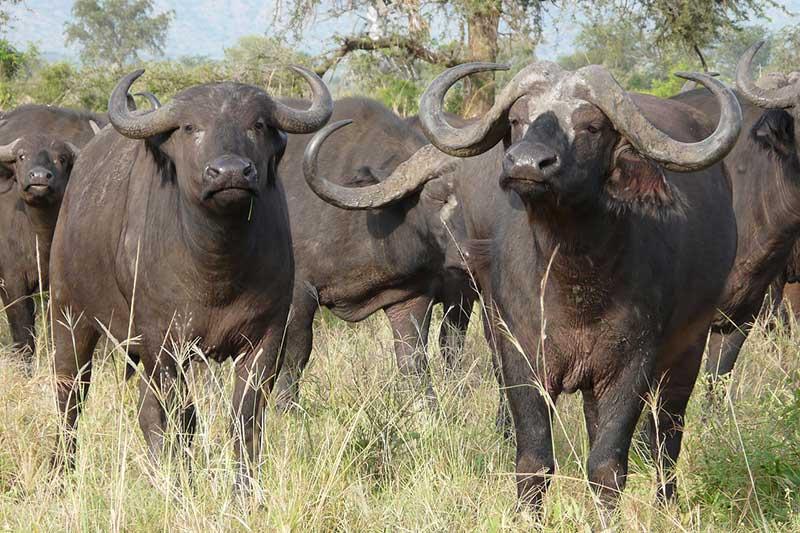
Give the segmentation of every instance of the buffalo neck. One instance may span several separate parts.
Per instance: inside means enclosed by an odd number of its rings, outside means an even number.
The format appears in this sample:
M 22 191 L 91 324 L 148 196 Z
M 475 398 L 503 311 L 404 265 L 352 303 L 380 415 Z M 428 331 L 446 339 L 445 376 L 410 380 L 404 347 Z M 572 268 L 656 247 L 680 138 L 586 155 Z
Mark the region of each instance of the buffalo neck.
M 628 240 L 628 217 L 619 217 L 599 208 L 574 208 L 550 205 L 537 206 L 526 206 L 528 223 L 532 232 L 535 254 L 539 259 L 537 263 L 543 274 L 549 269 L 548 276 L 572 285 L 594 285 L 612 283 L 617 279 L 619 262 Z
M 48 206 L 42 207 L 32 206 L 23 202 L 23 208 L 32 229 L 37 238 L 40 253 L 45 254 L 49 254 L 50 245 L 52 241 L 58 216 L 59 206 Z
M 762 256 L 765 260 L 779 255 L 788 254 L 794 241 L 800 232 L 800 164 L 795 156 L 785 157 L 754 147 L 758 151 L 740 159 L 732 170 L 734 187 L 734 204 L 739 232 L 739 256 L 746 255 L 750 261 L 760 262 L 757 256 Z
M 181 241 L 185 246 L 188 256 L 199 271 L 210 280 L 237 278 L 242 270 L 242 265 L 246 265 L 257 259 L 259 245 L 268 244 L 261 241 L 268 238 L 261 229 L 265 227 L 264 213 L 265 207 L 259 198 L 254 198 L 249 212 L 239 212 L 226 215 L 212 213 L 191 201 L 179 196 L 178 204 L 179 227 L 181 235 Z

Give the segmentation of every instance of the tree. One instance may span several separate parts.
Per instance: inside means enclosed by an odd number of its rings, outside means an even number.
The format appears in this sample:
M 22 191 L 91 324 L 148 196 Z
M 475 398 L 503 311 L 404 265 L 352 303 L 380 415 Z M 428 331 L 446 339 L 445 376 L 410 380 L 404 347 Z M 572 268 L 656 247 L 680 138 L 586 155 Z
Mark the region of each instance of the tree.
M 751 20 L 764 17 L 768 8 L 777 7 L 785 10 L 784 6 L 775 0 L 600 0 L 593 3 L 594 9 L 606 12 L 611 19 L 624 20 L 641 28 L 648 33 L 655 48 L 665 50 L 678 48 L 696 54 L 703 67 L 707 66 L 702 50 L 721 40 L 725 34 L 742 30 L 742 24 Z
M 458 0 L 447 2 L 436 0 L 334 0 L 323 7 L 321 0 L 296 0 L 290 3 L 290 27 L 298 32 L 310 23 L 318 12 L 324 12 L 326 17 L 338 17 L 348 13 L 355 13 L 370 24 L 365 30 L 354 35 L 340 36 L 336 39 L 338 46 L 317 65 L 317 74 L 324 74 L 352 52 L 363 51 L 381 54 L 398 65 L 412 67 L 407 71 L 413 75 L 419 71 L 414 64 L 421 62 L 441 68 L 453 66 L 468 61 L 496 61 L 504 40 L 526 40 L 532 47 L 541 37 L 542 17 L 548 5 L 556 5 L 555 0 Z M 467 115 L 483 113 L 492 105 L 495 89 L 494 76 L 487 75 L 469 79 L 464 96 L 464 111 Z M 444 33 L 437 37 L 431 35 L 430 20 L 443 20 Z M 511 35 L 502 35 L 503 28 Z
M 140 60 L 139 52 L 146 51 L 156 54 L 163 54 L 168 29 L 174 15 L 173 10 L 153 15 L 153 0 L 76 0 L 73 6 L 72 13 L 74 20 L 65 24 L 66 43 L 78 43 L 81 48 L 81 59 L 85 63 L 112 67 L 121 71 L 126 65 Z
M 9 8 L 22 3 L 22 0 L 0 0 L 0 33 L 4 33 L 3 30 L 9 26 L 13 19 L 13 17 L 9 11 Z

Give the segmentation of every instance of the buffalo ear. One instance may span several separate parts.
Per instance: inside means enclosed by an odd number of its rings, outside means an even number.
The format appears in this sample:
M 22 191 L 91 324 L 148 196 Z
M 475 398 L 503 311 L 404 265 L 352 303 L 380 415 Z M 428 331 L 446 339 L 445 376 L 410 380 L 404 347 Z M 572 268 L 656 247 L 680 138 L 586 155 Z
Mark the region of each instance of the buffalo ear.
M 788 156 L 792 154 L 795 148 L 794 137 L 794 120 L 785 110 L 768 110 L 762 114 L 751 130 L 751 134 L 756 141 L 763 146 L 776 152 L 782 156 Z
M 658 214 L 675 206 L 675 194 L 667 181 L 662 168 L 654 162 L 641 155 L 629 146 L 616 151 L 609 177 L 605 184 L 606 195 L 616 210 L 621 211 L 627 211 L 631 210 L 646 215 Z

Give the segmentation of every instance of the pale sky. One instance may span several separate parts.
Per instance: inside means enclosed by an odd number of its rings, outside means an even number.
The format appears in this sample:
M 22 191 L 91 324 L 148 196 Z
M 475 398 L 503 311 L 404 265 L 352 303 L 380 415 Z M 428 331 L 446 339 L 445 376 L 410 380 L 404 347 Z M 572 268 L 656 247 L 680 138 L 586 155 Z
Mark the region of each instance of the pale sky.
M 156 11 L 175 10 L 175 17 L 169 32 L 165 55 L 170 58 L 191 55 L 221 58 L 225 48 L 233 45 L 241 36 L 253 34 L 274 34 L 275 9 L 281 0 L 154 0 Z M 24 48 L 30 41 L 35 43 L 48 58 L 77 59 L 77 49 L 65 47 L 63 36 L 64 23 L 71 17 L 72 2 L 63 0 L 24 0 L 24 5 L 11 8 L 15 19 L 12 29 L 6 28 L 6 37 L 14 44 Z M 350 34 L 364 29 L 367 22 L 352 16 L 335 20 L 317 20 L 307 28 L 300 46 L 304 51 L 318 54 L 332 47 L 331 38 L 336 34 Z M 537 55 L 544 59 L 552 59 L 572 51 L 572 41 L 577 31 L 572 13 L 555 11 L 544 25 L 547 29 L 545 42 L 537 48 Z M 797 17 L 789 17 L 772 10 L 773 20 L 765 24 L 774 28 L 800 21 Z M 789 0 L 785 3 L 791 11 L 800 14 L 800 0 Z

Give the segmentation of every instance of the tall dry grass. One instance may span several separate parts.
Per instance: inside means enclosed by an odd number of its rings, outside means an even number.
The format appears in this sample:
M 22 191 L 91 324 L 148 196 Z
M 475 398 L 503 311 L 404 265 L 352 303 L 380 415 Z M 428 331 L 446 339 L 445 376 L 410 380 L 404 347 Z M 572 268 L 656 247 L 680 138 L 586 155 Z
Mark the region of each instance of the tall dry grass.
M 200 417 L 189 466 L 184 461 L 167 459 L 152 469 L 136 419 L 137 385 L 124 382 L 121 359 L 110 342 L 99 344 L 92 388 L 79 427 L 79 448 L 75 471 L 61 477 L 48 470 L 57 420 L 51 384 L 49 338 L 42 332 L 34 377 L 27 380 L 15 356 L 7 350 L 0 352 L 0 530 L 143 531 L 314 530 L 379 531 L 492 531 L 536 528 L 531 517 L 515 513 L 514 448 L 495 431 L 494 420 L 498 392 L 476 316 L 459 370 L 446 378 L 437 353 L 431 353 L 432 370 L 441 403 L 441 416 L 428 415 L 396 374 L 389 328 L 381 316 L 350 326 L 333 320 L 318 320 L 312 362 L 304 377 L 300 411 L 284 416 L 269 411 L 261 472 L 252 500 L 243 501 L 232 495 L 234 469 L 229 428 L 232 364 L 190 367 L 188 383 Z M 721 407 L 710 410 L 699 385 L 690 405 L 684 449 L 678 467 L 679 497 L 671 507 L 654 506 L 656 480 L 653 463 L 637 450 L 631 453 L 631 475 L 617 512 L 605 523 L 586 481 L 584 466 L 588 449 L 578 396 L 559 399 L 554 435 L 558 469 L 546 499 L 543 528 L 552 531 L 591 531 L 604 525 L 615 530 L 640 531 L 800 530 L 800 357 L 797 346 L 800 335 L 781 323 L 770 331 L 760 323 L 746 347 Z M 7 325 L 2 323 L 2 342 L 10 342 Z

